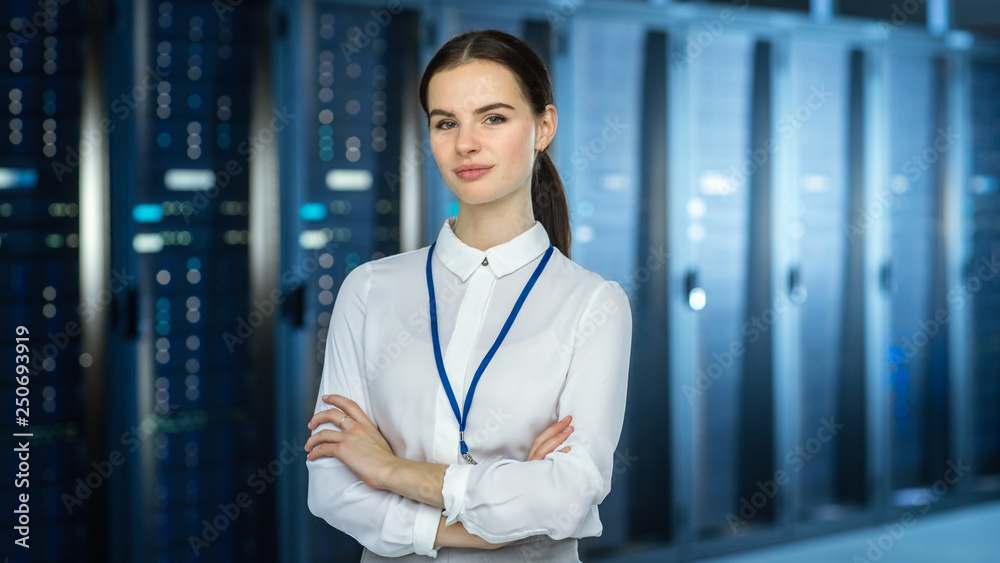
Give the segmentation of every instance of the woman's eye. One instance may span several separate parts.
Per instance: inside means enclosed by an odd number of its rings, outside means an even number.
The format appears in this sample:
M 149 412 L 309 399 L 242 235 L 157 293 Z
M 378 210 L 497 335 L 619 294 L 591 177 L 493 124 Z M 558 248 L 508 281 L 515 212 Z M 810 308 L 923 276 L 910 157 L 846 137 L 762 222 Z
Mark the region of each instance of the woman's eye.
M 506 118 L 502 116 L 498 115 L 493 115 L 486 118 L 486 123 L 492 125 L 496 125 L 505 122 Z M 437 129 L 444 130 L 449 130 L 454 128 L 454 122 L 450 121 L 440 121 L 436 126 Z

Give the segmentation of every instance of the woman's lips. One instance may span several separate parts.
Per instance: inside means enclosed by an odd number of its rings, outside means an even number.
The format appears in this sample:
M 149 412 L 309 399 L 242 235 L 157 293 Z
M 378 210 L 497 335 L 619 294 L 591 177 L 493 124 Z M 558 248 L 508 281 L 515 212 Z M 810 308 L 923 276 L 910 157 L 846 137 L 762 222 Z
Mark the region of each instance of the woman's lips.
M 493 167 L 492 166 L 488 168 L 473 169 L 461 171 L 456 173 L 461 179 L 468 181 L 476 180 L 491 171 Z

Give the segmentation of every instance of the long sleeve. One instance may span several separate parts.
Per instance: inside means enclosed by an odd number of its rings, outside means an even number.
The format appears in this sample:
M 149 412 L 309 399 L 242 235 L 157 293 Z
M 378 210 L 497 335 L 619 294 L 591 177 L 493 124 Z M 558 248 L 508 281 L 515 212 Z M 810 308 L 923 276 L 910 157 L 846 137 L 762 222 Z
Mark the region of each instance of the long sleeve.
M 446 472 L 442 490 L 448 526 L 460 520 L 469 531 L 491 542 L 501 542 L 544 533 L 554 539 L 599 535 L 602 529 L 597 518 L 589 518 L 610 491 L 615 452 L 624 420 L 628 369 L 631 349 L 632 319 L 628 298 L 616 282 L 604 282 L 594 290 L 571 338 L 571 357 L 564 387 L 557 406 L 558 419 L 571 413 L 575 430 L 564 444 L 572 446 L 569 453 L 552 452 L 542 460 L 526 461 L 504 460 L 478 465 L 451 465 Z
M 371 551 L 382 556 L 393 557 L 414 553 L 436 557 L 438 551 L 433 549 L 441 514 L 440 509 L 411 500 L 391 492 L 373 489 L 364 483 L 340 461 L 333 457 L 307 462 L 308 476 L 308 507 L 313 514 L 322 518 L 332 526 L 350 535 Z M 353 399 L 375 423 L 366 386 L 362 380 L 365 373 L 364 336 L 367 298 L 370 285 L 370 264 L 365 264 L 351 271 L 345 279 L 335 301 L 328 334 L 321 382 L 316 404 L 315 413 L 331 407 L 322 401 L 323 395 L 336 393 Z M 322 424 L 313 433 L 325 429 L 338 430 L 331 424 Z

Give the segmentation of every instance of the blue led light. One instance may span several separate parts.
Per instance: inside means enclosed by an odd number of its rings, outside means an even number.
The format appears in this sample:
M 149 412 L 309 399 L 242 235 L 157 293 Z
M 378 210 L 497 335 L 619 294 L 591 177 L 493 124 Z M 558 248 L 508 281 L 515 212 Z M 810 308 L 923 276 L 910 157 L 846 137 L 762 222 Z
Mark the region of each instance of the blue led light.
M 46 90 L 43 94 L 43 98 L 44 102 L 43 107 L 43 112 L 47 115 L 51 116 L 55 113 L 56 107 L 55 100 L 56 102 L 56 92 L 53 90 Z
M 187 262 L 187 268 L 190 270 L 197 270 L 201 268 L 201 264 L 200 259 L 196 257 L 191 257 Z
M 33 168 L 0 168 L 0 189 L 33 188 L 37 186 L 38 182 L 38 171 Z
M 169 147 L 171 141 L 171 137 L 168 133 L 162 132 L 157 137 L 157 143 L 161 148 L 165 148 Z
M 321 203 L 313 202 L 303 204 L 300 208 L 299 213 L 302 220 L 309 221 L 319 221 L 325 219 L 328 213 L 326 206 Z
M 170 310 L 170 304 L 169 299 L 164 297 L 160 297 L 162 298 L 158 299 L 156 305 L 158 310 Z
M 134 206 L 132 214 L 135 221 L 139 223 L 155 223 L 161 221 L 163 218 L 163 210 L 161 205 L 157 204 L 142 204 Z
M 187 103 L 190 109 L 196 109 L 200 108 L 202 102 L 201 97 L 197 94 L 191 94 L 188 98 Z
M 908 386 L 910 378 L 910 371 L 908 366 L 904 365 L 899 367 L 893 375 L 893 379 L 897 386 Z

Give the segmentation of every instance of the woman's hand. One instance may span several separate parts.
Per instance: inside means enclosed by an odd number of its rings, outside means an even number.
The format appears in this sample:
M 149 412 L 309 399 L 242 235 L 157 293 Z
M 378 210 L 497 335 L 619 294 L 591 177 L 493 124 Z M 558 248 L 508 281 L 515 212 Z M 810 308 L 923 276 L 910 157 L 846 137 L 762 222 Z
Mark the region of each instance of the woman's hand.
M 541 460 L 548 454 L 554 451 L 567 439 L 574 429 L 570 424 L 572 421 L 572 415 L 567 415 L 563 420 L 555 422 L 538 436 L 533 442 L 528 455 L 527 461 L 537 460 Z M 571 446 L 565 446 L 557 451 L 565 453 L 570 451 Z
M 434 545 L 435 550 L 442 547 L 452 547 L 471 548 L 491 550 L 500 548 L 520 540 L 513 540 L 496 544 L 488 542 L 479 536 L 472 534 L 466 530 L 463 523 L 459 521 L 452 525 L 448 526 L 444 525 L 448 517 L 442 515 L 440 519 L 437 533 Z
M 308 452 L 307 459 L 311 461 L 325 457 L 334 457 L 340 460 L 365 483 L 375 489 L 384 488 L 385 472 L 397 458 L 386 441 L 357 403 L 343 396 L 334 394 L 323 397 L 323 401 L 336 407 L 315 414 L 307 425 L 311 431 L 324 423 L 331 423 L 338 427 L 340 431 L 326 429 L 314 434 L 307 440 L 304 450 Z
M 567 415 L 564 419 L 554 423 L 535 438 L 529 451 L 527 461 L 544 459 L 546 455 L 556 450 L 570 435 L 575 429 L 570 425 L 573 416 Z M 479 537 L 466 532 L 463 526 L 460 537 L 472 542 L 467 546 L 483 549 L 497 549 L 514 543 L 520 540 L 515 540 L 494 544 L 489 543 Z M 571 446 L 565 446 L 557 451 L 565 453 L 570 451 Z M 445 529 L 443 525 L 444 517 L 442 517 L 442 524 L 438 531 Z M 451 527 L 461 526 L 460 521 Z
M 529 451 L 527 461 L 540 460 L 560 446 L 570 435 L 575 429 L 570 425 L 573 416 L 568 415 L 563 419 L 554 423 L 535 438 Z M 520 540 L 513 540 L 495 544 L 489 543 L 478 536 L 468 533 L 462 526 L 461 521 L 450 527 L 444 527 L 445 517 L 442 517 L 438 536 L 439 540 L 448 541 L 447 530 L 454 529 L 451 540 L 464 547 L 472 547 L 491 550 L 496 549 L 515 543 Z M 570 451 L 571 446 L 565 446 L 557 451 L 565 453 Z M 439 546 L 436 542 L 435 547 Z

